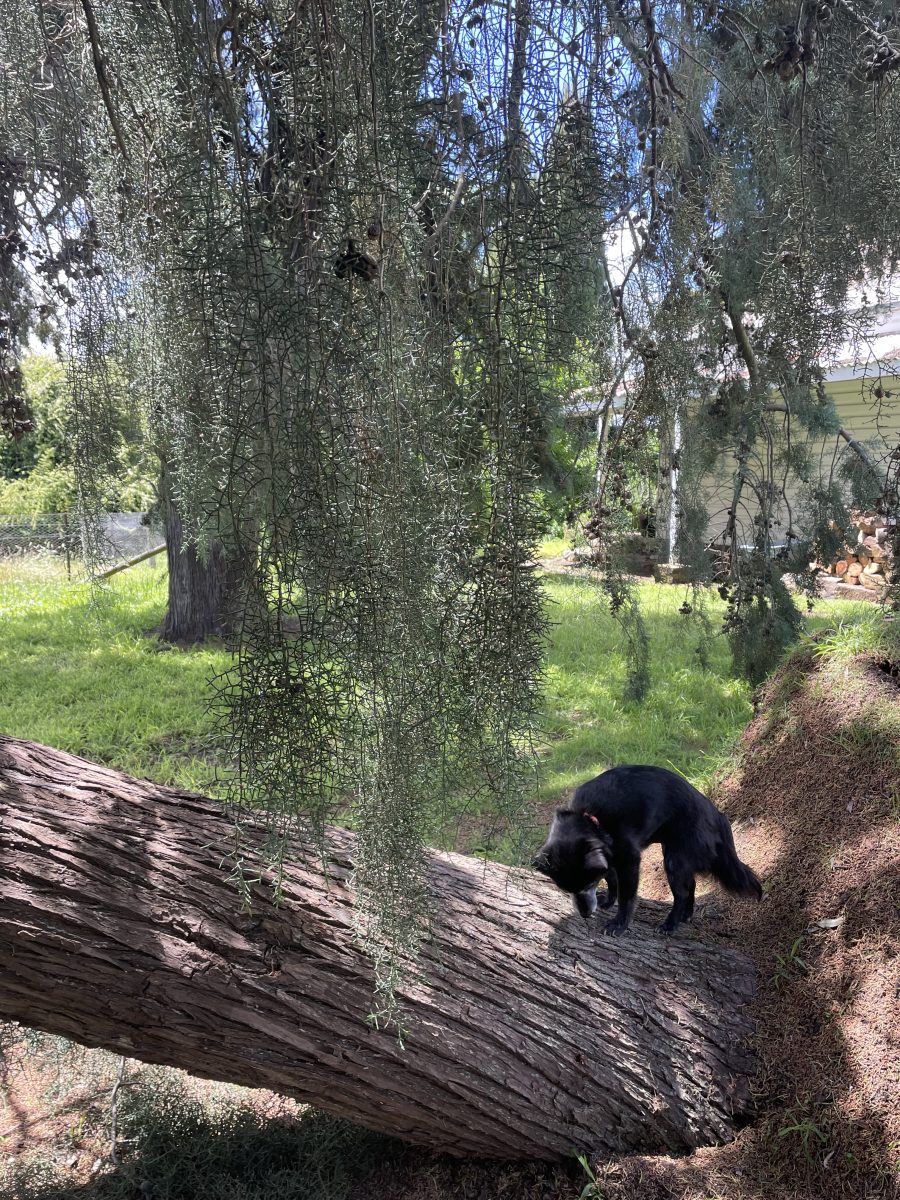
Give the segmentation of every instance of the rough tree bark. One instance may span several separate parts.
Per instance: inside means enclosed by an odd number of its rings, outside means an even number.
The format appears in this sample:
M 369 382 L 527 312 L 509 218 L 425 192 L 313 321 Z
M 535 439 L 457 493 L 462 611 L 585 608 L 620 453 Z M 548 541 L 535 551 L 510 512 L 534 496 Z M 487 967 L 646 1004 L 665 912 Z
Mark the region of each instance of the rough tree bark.
M 233 616 L 232 609 L 235 599 L 237 573 L 219 541 L 212 541 L 205 556 L 201 556 L 196 546 L 185 543 L 181 513 L 172 489 L 171 474 L 164 457 L 161 462 L 159 490 L 160 504 L 166 540 L 168 571 L 168 605 L 160 635 L 162 640 L 180 645 L 188 645 L 230 633 Z
M 434 917 L 416 980 L 402 994 L 408 1027 L 402 1046 L 393 1030 L 375 1028 L 367 1018 L 373 998 L 372 969 L 354 937 L 351 881 L 355 838 L 347 830 L 330 830 L 324 868 L 317 850 L 299 845 L 284 880 L 284 901 L 274 908 L 265 884 L 253 889 L 252 912 L 242 912 L 223 865 L 233 844 L 233 827 L 216 802 L 144 782 L 32 743 L 0 737 L 0 1015 L 81 1042 L 221 1080 L 271 1088 L 372 1127 L 438 1149 L 469 1156 L 556 1158 L 580 1151 L 683 1149 L 728 1138 L 749 1109 L 748 1002 L 755 982 L 747 960 L 688 938 L 661 939 L 640 919 L 629 938 L 611 940 L 570 912 L 567 900 L 538 875 L 451 854 L 429 855 Z

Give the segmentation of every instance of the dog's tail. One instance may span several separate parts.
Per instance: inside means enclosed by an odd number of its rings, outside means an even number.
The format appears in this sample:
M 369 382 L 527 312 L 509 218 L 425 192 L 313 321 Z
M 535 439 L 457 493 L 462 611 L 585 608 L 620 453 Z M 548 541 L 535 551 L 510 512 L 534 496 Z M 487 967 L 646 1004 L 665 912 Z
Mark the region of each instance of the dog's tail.
M 719 880 L 726 889 L 736 894 L 761 900 L 763 894 L 760 880 L 751 868 L 738 859 L 736 852 L 730 823 L 723 813 L 719 813 L 720 836 L 711 873 Z

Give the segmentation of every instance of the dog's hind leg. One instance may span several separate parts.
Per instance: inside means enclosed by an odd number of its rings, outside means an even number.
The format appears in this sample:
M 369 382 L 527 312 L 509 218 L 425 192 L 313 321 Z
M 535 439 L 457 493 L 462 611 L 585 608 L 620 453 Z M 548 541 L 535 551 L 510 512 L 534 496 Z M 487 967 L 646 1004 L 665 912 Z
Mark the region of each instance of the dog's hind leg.
M 694 873 L 686 865 L 679 854 L 664 850 L 663 858 L 665 871 L 673 894 L 673 906 L 666 918 L 659 927 L 660 933 L 673 934 L 681 923 L 690 919 L 693 914 L 695 890 L 695 880 Z

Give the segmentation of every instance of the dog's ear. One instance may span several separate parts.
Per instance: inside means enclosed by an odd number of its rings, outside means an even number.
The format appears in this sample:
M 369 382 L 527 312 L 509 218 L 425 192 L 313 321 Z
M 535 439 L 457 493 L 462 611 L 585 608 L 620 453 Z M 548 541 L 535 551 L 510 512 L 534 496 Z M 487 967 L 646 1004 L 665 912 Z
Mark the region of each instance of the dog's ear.
M 550 864 L 545 850 L 541 849 L 532 861 L 532 868 L 545 875 L 550 875 Z
M 609 865 L 606 853 L 604 847 L 596 845 L 590 849 L 585 858 L 584 863 L 585 867 L 589 870 L 607 870 Z

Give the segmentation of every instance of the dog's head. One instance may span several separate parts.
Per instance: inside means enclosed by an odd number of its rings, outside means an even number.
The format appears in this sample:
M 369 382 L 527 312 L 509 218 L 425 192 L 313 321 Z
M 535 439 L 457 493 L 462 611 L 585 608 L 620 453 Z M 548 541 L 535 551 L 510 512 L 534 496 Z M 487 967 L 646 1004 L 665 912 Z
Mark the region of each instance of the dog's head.
M 551 878 L 561 890 L 574 894 L 582 892 L 599 883 L 609 869 L 609 857 L 612 846 L 611 838 L 600 829 L 591 818 L 583 813 L 566 809 L 557 809 L 547 840 L 538 852 L 532 864 L 535 869 Z

